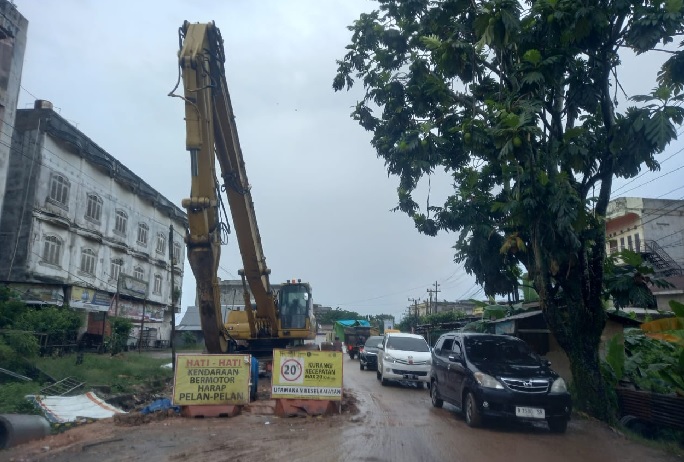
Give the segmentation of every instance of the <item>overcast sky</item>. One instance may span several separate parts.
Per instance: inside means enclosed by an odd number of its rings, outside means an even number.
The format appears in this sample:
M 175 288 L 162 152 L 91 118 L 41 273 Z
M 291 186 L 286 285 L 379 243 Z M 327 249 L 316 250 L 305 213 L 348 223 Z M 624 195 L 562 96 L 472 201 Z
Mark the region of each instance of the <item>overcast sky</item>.
M 360 94 L 360 87 L 351 92 L 334 93 L 331 86 L 336 69 L 335 60 L 342 57 L 351 34 L 346 28 L 363 12 L 370 12 L 376 4 L 366 0 L 214 1 L 167 0 L 161 1 L 15 0 L 18 10 L 30 22 L 18 108 L 30 108 L 36 98 L 50 100 L 61 115 L 179 207 L 190 190 L 190 168 L 185 146 L 184 106 L 182 100 L 166 96 L 177 81 L 178 29 L 184 21 L 201 22 L 215 21 L 225 41 L 227 78 L 262 240 L 273 284 L 297 277 L 312 283 L 315 303 L 371 314 L 389 313 L 401 318 L 411 298 L 428 299 L 428 290 L 439 284 L 439 301 L 483 297 L 473 278 L 453 262 L 454 235 L 442 234 L 434 238 L 418 234 L 408 216 L 390 211 L 396 204 L 397 179 L 389 176 L 370 144 L 370 135 L 348 116 Z M 661 156 L 663 171 L 646 174 L 620 189 L 627 181 L 616 181 L 614 198 L 620 195 L 684 199 L 682 184 L 683 143 L 677 140 Z M 650 58 L 628 59 L 623 85 L 628 93 L 647 92 L 653 85 L 657 61 Z M 219 278 L 235 279 L 242 264 L 233 235 L 222 253 Z M 182 308 L 195 303 L 195 282 L 188 264 L 184 271 Z M 447 180 L 436 178 L 431 185 L 430 204 L 440 205 L 450 189 Z M 417 199 L 422 206 L 427 202 L 427 187 L 421 186 Z

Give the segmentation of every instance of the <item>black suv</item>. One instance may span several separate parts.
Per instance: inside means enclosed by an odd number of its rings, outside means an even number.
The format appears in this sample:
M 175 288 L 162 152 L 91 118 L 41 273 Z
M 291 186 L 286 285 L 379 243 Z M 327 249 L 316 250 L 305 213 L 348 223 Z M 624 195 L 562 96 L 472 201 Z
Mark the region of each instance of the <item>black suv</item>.
M 365 367 L 369 370 L 373 369 L 377 369 L 378 360 L 377 362 L 378 347 L 383 341 L 383 336 L 372 336 L 368 338 L 365 344 L 361 350 L 359 355 L 360 365 L 360 370 L 364 370 Z
M 432 353 L 431 380 L 431 398 L 433 406 L 441 407 L 444 401 L 459 407 L 465 415 L 466 423 L 472 427 L 480 426 L 485 418 L 502 418 L 533 421 L 546 420 L 551 431 L 559 433 L 565 432 L 572 408 L 571 398 L 563 379 L 549 367 L 550 363 L 531 351 L 527 344 L 516 337 L 505 335 L 454 332 L 442 335 L 436 343 Z

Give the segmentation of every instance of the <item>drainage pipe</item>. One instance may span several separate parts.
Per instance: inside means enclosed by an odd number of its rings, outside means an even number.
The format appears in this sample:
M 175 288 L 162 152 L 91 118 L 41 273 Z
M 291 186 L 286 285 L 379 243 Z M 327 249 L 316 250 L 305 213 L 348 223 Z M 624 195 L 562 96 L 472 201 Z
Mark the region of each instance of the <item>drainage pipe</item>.
M 51 430 L 49 422 L 43 416 L 35 415 L 5 414 L 0 414 L 0 450 L 14 446 L 49 435 Z

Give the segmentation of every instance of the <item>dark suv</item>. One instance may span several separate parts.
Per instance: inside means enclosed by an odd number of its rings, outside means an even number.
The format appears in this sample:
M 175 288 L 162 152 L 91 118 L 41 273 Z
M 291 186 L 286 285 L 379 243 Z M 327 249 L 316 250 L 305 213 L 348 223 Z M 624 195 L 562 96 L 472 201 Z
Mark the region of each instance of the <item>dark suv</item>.
M 533 421 L 546 420 L 551 432 L 564 433 L 571 414 L 572 402 L 564 381 L 549 367 L 550 363 L 532 352 L 526 343 L 515 337 L 506 335 L 467 333 L 447 333 L 439 338 L 432 352 L 431 383 L 430 392 L 433 406 L 441 407 L 444 401 L 459 407 L 465 415 L 466 423 L 472 427 L 480 426 L 485 418 L 502 418 Z
M 359 353 L 360 366 L 360 370 L 364 370 L 366 367 L 368 370 L 375 369 L 376 371 L 378 362 L 377 357 L 378 351 L 378 347 L 383 341 L 383 336 L 370 336 Z

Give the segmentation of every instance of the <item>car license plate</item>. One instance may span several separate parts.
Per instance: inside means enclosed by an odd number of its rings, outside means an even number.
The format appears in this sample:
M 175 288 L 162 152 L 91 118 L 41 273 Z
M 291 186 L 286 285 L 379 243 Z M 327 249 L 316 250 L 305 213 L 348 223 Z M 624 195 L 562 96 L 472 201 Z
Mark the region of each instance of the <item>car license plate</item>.
M 524 407 L 516 406 L 516 416 L 519 417 L 529 418 L 544 419 L 545 417 L 545 409 L 541 408 Z

